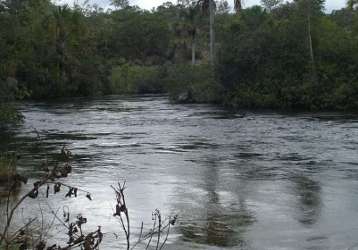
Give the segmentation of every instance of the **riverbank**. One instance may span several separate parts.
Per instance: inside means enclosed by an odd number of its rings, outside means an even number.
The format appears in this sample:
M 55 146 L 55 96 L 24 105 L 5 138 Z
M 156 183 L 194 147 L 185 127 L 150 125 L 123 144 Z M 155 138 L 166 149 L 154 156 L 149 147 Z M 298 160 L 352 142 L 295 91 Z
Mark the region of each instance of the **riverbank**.
M 255 110 L 295 111 L 304 112 L 319 112 L 324 111 L 357 112 L 358 108 L 356 82 L 347 81 L 343 81 L 338 84 L 326 84 L 322 82 L 316 83 L 309 79 L 309 75 L 305 75 L 295 76 L 287 74 L 283 78 L 271 77 L 271 80 L 262 81 L 258 79 L 242 79 L 234 84 L 230 84 L 225 75 L 226 70 L 219 65 L 212 66 L 207 64 L 193 65 L 187 65 L 183 64 L 179 65 L 154 66 L 142 66 L 126 64 L 116 67 L 112 72 L 111 81 L 111 87 L 116 94 L 153 94 L 166 93 L 172 102 L 177 103 L 209 103 L 219 105 L 229 109 L 238 110 L 242 109 Z

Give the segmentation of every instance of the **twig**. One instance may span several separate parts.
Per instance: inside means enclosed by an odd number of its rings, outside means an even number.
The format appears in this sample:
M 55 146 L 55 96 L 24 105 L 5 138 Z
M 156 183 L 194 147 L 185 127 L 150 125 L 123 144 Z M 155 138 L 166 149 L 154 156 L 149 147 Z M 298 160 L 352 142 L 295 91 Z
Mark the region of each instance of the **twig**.
M 156 250 L 158 250 L 159 245 L 160 241 L 161 230 L 162 224 L 161 218 L 161 214 L 158 208 L 157 210 L 156 208 L 155 213 L 158 218 L 158 232 L 157 241 Z
M 34 183 L 34 187 L 19 199 L 15 205 L 10 209 L 10 198 L 12 190 L 15 187 L 16 183 L 15 181 L 9 189 L 7 200 L 6 209 L 6 224 L 4 228 L 2 233 L 0 233 L 0 247 L 5 240 L 8 246 L 8 240 L 6 240 L 12 219 L 16 210 L 24 201 L 27 197 L 33 198 L 37 198 L 40 189 L 43 185 L 48 184 L 54 184 L 54 180 L 60 178 L 65 177 L 71 172 L 72 168 L 68 162 L 71 156 L 71 152 L 63 147 L 61 153 L 65 156 L 67 161 L 65 165 L 60 169 L 56 166 L 50 171 L 47 167 L 47 175 L 41 180 Z M 59 183 L 62 185 L 70 188 L 69 196 L 71 197 L 74 190 L 74 195 L 77 196 L 77 190 L 79 190 L 87 193 L 87 198 L 91 199 L 90 193 L 84 190 L 72 187 L 66 184 Z
M 35 220 L 36 222 L 36 218 L 34 218 L 32 219 L 23 226 L 17 230 L 9 237 L 9 241 L 11 241 L 15 239 L 18 233 L 19 233 L 24 229 L 31 225 Z
M 130 223 L 129 214 L 125 199 L 124 191 L 126 187 L 125 186 L 126 183 L 125 180 L 122 186 L 119 182 L 118 184 L 118 188 L 116 188 L 112 186 L 110 187 L 115 191 L 116 197 L 116 209 L 114 215 L 115 216 L 119 216 L 121 224 L 125 234 L 127 243 L 127 250 L 131 249 L 130 248 Z M 126 224 L 125 225 L 122 215 L 123 213 L 126 220 Z
M 142 237 L 144 224 L 142 221 L 141 225 L 140 234 L 137 241 L 134 243 L 131 249 L 132 250 L 142 241 Z
M 161 250 L 161 248 L 162 250 L 167 241 L 169 235 L 170 229 L 170 222 L 168 225 L 168 229 L 166 235 L 166 237 L 159 249 Z
M 152 229 L 149 235 L 150 235 L 150 237 L 146 247 L 147 250 L 152 240 L 152 236 L 153 237 L 156 226 L 156 220 L 157 222 L 156 217 L 154 217 L 154 221 Z

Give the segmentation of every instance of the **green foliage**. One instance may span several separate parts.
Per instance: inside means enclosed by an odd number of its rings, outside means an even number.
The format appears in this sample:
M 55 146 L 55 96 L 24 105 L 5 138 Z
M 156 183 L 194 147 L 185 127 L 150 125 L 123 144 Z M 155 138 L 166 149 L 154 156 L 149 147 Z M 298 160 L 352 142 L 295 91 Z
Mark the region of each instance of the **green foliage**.
M 2 183 L 8 181 L 8 178 L 10 178 L 16 174 L 16 157 L 14 154 L 6 153 L 1 153 L 0 156 L 0 183 Z
M 156 93 L 164 93 L 164 83 L 163 78 L 165 73 L 163 69 L 157 66 L 147 66 L 131 65 L 126 63 L 120 66 L 114 67 L 112 71 L 111 84 L 112 92 L 122 94 L 124 93 L 129 94 Z
M 0 102 L 0 127 L 7 124 L 11 124 L 16 123 L 21 121 L 23 117 L 21 114 L 14 105 L 11 105 L 7 103 L 5 104 L 1 104 Z
M 23 97 L 28 95 L 27 91 L 21 88 L 20 89 L 16 80 L 12 78 L 9 78 L 5 80 L 0 79 L 0 127 L 8 124 L 12 124 L 18 122 L 22 120 L 22 116 L 20 112 L 16 108 L 15 104 L 12 103 L 16 99 L 22 99 Z
M 268 13 L 258 7 L 254 7 L 243 10 L 240 16 L 232 19 L 229 25 L 222 25 L 221 38 L 224 42 L 217 65 L 218 74 L 221 84 L 225 90 L 224 103 L 229 106 L 251 108 L 297 109 L 312 110 L 356 110 L 358 97 L 356 89 L 358 66 L 358 36 L 353 32 L 357 19 L 353 18 L 358 14 L 351 11 L 342 10 L 346 13 L 334 13 L 330 15 L 325 15 L 321 12 L 323 0 L 311 3 L 311 32 L 315 61 L 316 77 L 312 78 L 312 63 L 309 50 L 307 20 L 305 1 L 297 1 L 279 6 Z M 349 21 L 343 19 L 342 14 L 346 17 Z
M 70 8 L 66 6 L 55 6 L 49 1 L 5 1 L 6 8 L 0 12 L 0 40 L 6 45 L 0 65 L 1 74 L 6 77 L 11 76 L 17 79 L 20 85 L 25 86 L 31 91 L 33 98 L 43 98 L 79 95 L 94 95 L 105 91 L 106 78 L 102 76 L 110 71 L 103 69 L 103 65 L 107 65 L 106 61 L 100 54 L 97 49 L 99 43 L 101 28 L 91 25 L 92 16 L 88 17 L 84 10 L 77 6 Z M 11 30 L 6 29 L 11 26 Z
M 215 18 L 209 23 L 210 16 L 202 10 L 207 10 L 211 1 L 203 0 L 183 0 L 175 4 L 168 2 L 151 11 L 147 11 L 128 5 L 128 0 L 111 1 L 117 9 L 105 11 L 95 6 L 58 6 L 49 0 L 2 0 L 0 4 L 0 93 L 2 106 L 0 120 L 16 120 L 17 114 L 5 104 L 30 93 L 32 98 L 54 98 L 66 96 L 90 96 L 117 93 L 160 93 L 168 91 L 173 100 L 189 102 L 218 102 L 232 107 L 321 110 L 357 110 L 358 54 L 358 13 L 356 1 L 349 1 L 347 7 L 329 14 L 324 13 L 324 0 L 295 0 L 283 4 L 278 0 L 262 0 L 264 7 L 256 6 L 244 9 L 239 8 L 241 1 L 236 1 L 238 9 L 236 14 L 228 12 L 226 1 L 217 1 Z M 210 56 L 214 59 L 212 66 L 208 66 Z M 13 79 L 12 83 L 5 79 Z
M 117 8 L 127 8 L 129 5 L 129 1 L 127 0 L 111 0 L 111 5 L 115 6 Z
M 351 10 L 355 10 L 353 9 L 357 8 L 358 4 L 358 1 L 356 0 L 348 0 L 347 3 L 347 7 Z
M 159 16 L 145 11 L 141 11 L 134 8 L 128 8 L 126 9 L 117 11 L 112 14 L 113 22 L 116 24 L 111 27 L 112 31 L 110 41 L 110 47 L 112 54 L 118 58 L 124 58 L 128 61 L 133 61 L 143 63 L 149 65 L 165 63 L 169 44 L 169 34 L 168 24 Z
M 276 7 L 283 2 L 281 1 L 283 0 L 261 0 L 261 3 L 265 8 L 266 9 L 270 11 Z
M 168 87 L 169 92 L 171 100 L 179 102 L 218 102 L 220 99 L 221 89 L 216 80 L 212 66 L 205 64 L 201 65 L 177 65 L 169 67 L 168 71 L 168 75 L 165 81 Z

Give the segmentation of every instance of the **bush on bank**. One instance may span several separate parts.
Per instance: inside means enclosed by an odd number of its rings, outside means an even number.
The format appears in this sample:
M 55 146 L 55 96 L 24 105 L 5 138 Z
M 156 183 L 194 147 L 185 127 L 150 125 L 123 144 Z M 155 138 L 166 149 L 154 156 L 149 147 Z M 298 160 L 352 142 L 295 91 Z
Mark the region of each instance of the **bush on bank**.
M 15 155 L 7 153 L 0 153 L 0 198 L 5 195 L 7 194 L 8 184 L 13 181 L 16 176 L 17 172 L 16 167 L 16 160 L 17 160 Z M 16 183 L 17 187 L 19 183 Z
M 0 127 L 18 122 L 22 120 L 22 115 L 17 109 L 15 104 L 13 103 L 15 99 L 21 99 L 28 94 L 26 90 L 19 88 L 16 79 L 10 77 L 5 80 L 0 78 Z
M 163 93 L 165 90 L 164 84 L 165 70 L 159 66 L 147 66 L 133 65 L 126 63 L 112 68 L 111 81 L 111 87 L 112 93 L 121 94 L 132 94 L 155 93 Z
M 215 73 L 212 66 L 206 64 L 198 65 L 183 65 L 174 65 L 169 67 L 167 71 L 167 76 L 165 80 L 169 94 L 170 99 L 175 102 L 186 103 L 194 102 L 197 103 L 202 103 L 206 102 L 211 103 L 219 102 L 221 98 L 221 88 L 217 81 L 215 77 Z

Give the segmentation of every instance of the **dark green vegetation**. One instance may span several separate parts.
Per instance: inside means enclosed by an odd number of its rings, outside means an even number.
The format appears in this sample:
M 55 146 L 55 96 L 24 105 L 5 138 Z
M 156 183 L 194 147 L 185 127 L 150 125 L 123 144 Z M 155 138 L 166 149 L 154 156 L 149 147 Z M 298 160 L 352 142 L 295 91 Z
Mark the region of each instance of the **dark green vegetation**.
M 0 154 L 0 183 L 7 182 L 10 177 L 11 179 L 11 176 L 16 174 L 16 157 L 10 154 Z
M 249 107 L 318 110 L 353 110 L 357 108 L 358 102 L 358 11 L 347 8 L 328 15 L 322 12 L 323 1 L 297 1 L 292 3 L 283 5 L 268 12 L 256 7 L 243 11 L 240 17 L 232 17 L 231 23 L 223 28 L 223 44 L 217 65 L 220 81 L 228 94 L 225 101 L 230 105 Z
M 0 127 L 10 123 L 15 123 L 21 121 L 22 115 L 17 111 L 16 107 L 13 102 L 17 99 L 21 99 L 28 95 L 27 91 L 18 87 L 18 83 L 16 79 L 9 77 L 6 79 L 0 79 Z
M 17 159 L 15 154 L 9 153 L 1 153 L 0 156 L 0 199 L 7 196 L 8 195 L 8 191 L 10 187 L 9 183 L 10 183 L 14 182 L 13 189 L 14 192 L 16 192 L 21 183 L 17 179 L 18 176 L 16 166 Z
M 27 90 L 33 98 L 54 98 L 70 96 L 91 96 L 118 93 L 169 93 L 173 100 L 184 102 L 213 102 L 237 108 L 258 108 L 324 110 L 356 110 L 358 106 L 358 18 L 357 3 L 353 0 L 349 1 L 346 8 L 328 14 L 323 11 L 324 0 L 299 0 L 283 4 L 279 1 L 262 0 L 262 5 L 243 9 L 240 0 L 236 1 L 235 13 L 230 12 L 226 1 L 213 2 L 209 0 L 181 1 L 177 4 L 166 3 L 150 12 L 128 5 L 128 1 L 113 1 L 114 10 L 104 10 L 96 6 L 56 6 L 49 0 L 1 0 L 0 5 L 0 70 L 1 96 L 8 91 L 7 82 L 16 81 L 18 89 Z M 5 112 L 2 105 L 0 119 L 14 119 L 13 112 Z

